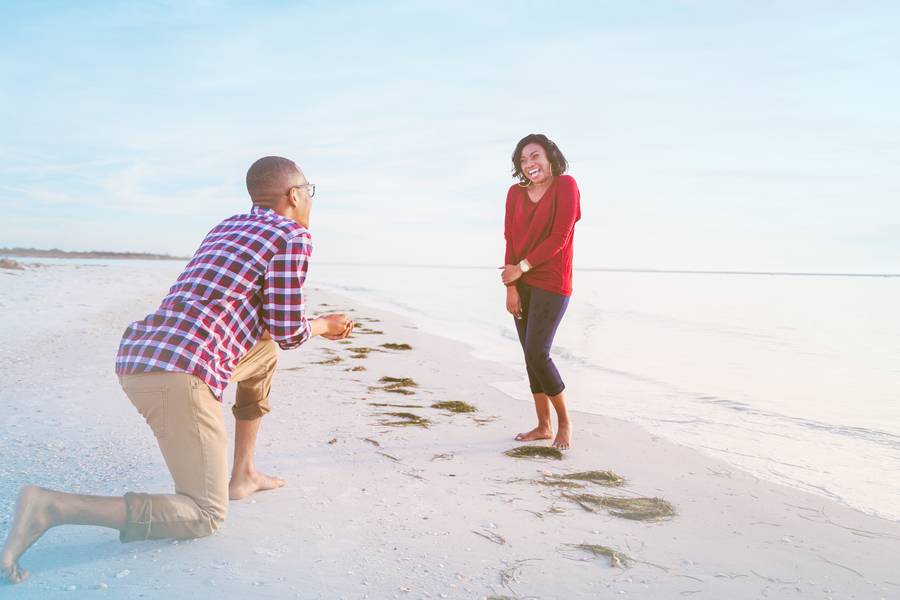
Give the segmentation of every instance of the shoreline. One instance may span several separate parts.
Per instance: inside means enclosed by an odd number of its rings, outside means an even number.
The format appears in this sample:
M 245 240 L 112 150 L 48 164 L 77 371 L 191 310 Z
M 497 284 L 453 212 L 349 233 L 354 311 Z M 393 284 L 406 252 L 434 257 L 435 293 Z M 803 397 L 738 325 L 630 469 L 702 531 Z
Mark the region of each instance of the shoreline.
M 900 524 L 900 509 L 890 514 L 877 507 L 857 504 L 833 491 L 802 480 L 792 479 L 783 475 L 730 460 L 727 456 L 735 454 L 719 448 L 708 447 L 671 436 L 672 432 L 662 429 L 655 431 L 648 424 L 624 417 L 610 416 L 598 408 L 593 411 L 575 408 L 578 399 L 577 390 L 575 397 L 567 399 L 571 413 L 618 419 L 637 426 L 651 435 L 659 435 L 671 443 L 693 449 L 709 459 L 724 462 L 731 468 L 736 469 L 767 482 L 818 496 L 873 517 Z M 524 365 L 510 364 L 495 352 L 485 351 L 476 343 L 461 335 L 451 333 L 441 328 L 436 321 L 420 316 L 403 315 L 399 307 L 386 300 L 378 300 L 373 303 L 364 295 L 325 284 L 317 284 L 328 292 L 362 304 L 368 304 L 399 319 L 410 319 L 429 333 L 439 338 L 451 340 L 465 347 L 472 360 L 486 361 L 510 372 L 507 379 L 490 383 L 494 388 L 528 407 L 532 406 L 524 371 Z M 584 383 L 584 367 L 576 367 L 572 372 L 578 372 L 582 377 L 576 383 Z M 522 393 L 517 395 L 512 389 L 517 384 Z M 774 460 L 770 457 L 757 457 L 757 461 Z M 508 342 L 518 350 L 518 341 L 512 340 Z M 569 360 L 566 356 L 554 357 Z
M 72 597 L 67 591 L 92 591 L 103 583 L 117 597 L 170 598 L 172 593 L 222 597 L 303 598 L 585 598 L 597 596 L 731 598 L 894 597 L 900 590 L 893 563 L 900 550 L 900 526 L 817 496 L 763 481 L 689 448 L 668 442 L 632 423 L 576 411 L 574 445 L 562 461 L 514 459 L 502 453 L 519 445 L 511 437 L 533 421 L 532 408 L 490 386 L 513 374 L 501 366 L 471 357 L 468 346 L 423 332 L 402 317 L 311 286 L 309 296 L 311 314 L 349 308 L 362 325 L 348 345 L 316 339 L 297 351 L 281 352 L 268 415 L 260 431 L 259 467 L 288 479 L 287 487 L 231 504 L 231 513 L 221 533 L 198 541 L 118 544 L 116 531 L 65 526 L 52 531 L 22 558 L 33 579 L 13 589 L 22 598 Z M 112 303 L 100 293 L 88 315 L 59 332 L 24 340 L 10 366 L 19 388 L 0 392 L 11 409 L 0 417 L 0 442 L 11 450 L 1 455 L 0 536 L 5 536 L 10 508 L 17 486 L 27 481 L 83 493 L 120 494 L 126 490 L 161 491 L 172 487 L 151 433 L 117 387 L 111 364 L 123 326 L 154 308 L 165 289 L 146 283 L 139 297 Z M 589 511 L 568 497 L 573 492 L 603 496 L 664 498 L 676 508 L 674 517 L 644 522 L 613 516 L 606 508 Z M 545 485 L 553 476 L 607 468 L 627 479 L 622 487 L 592 485 L 573 490 Z M 456 414 L 430 405 L 451 399 L 469 402 L 478 412 Z M 407 395 L 386 390 L 381 377 L 415 380 Z M 628 558 L 595 557 L 574 545 L 603 545 Z M 410 419 L 388 413 L 409 413 L 431 421 L 427 426 L 389 424 Z M 385 348 L 381 344 L 409 344 L 410 350 Z M 234 396 L 228 388 L 225 411 Z M 88 277 L 110 277 L 98 270 Z

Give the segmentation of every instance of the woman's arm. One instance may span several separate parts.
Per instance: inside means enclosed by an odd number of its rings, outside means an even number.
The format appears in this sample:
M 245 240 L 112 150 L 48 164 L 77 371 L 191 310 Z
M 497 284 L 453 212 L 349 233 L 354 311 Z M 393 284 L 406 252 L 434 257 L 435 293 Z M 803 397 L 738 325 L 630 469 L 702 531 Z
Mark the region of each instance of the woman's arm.
M 513 196 L 513 189 L 511 188 L 508 192 L 506 202 L 504 228 L 504 236 L 506 244 L 504 264 L 511 264 L 514 259 L 511 241 L 512 215 L 512 208 L 513 204 L 512 200 Z
M 561 251 L 571 237 L 575 223 L 580 216 L 580 193 L 574 179 L 568 176 L 560 178 L 557 190 L 557 197 L 556 212 L 552 229 L 549 236 L 535 247 L 525 258 L 531 268 L 536 267 L 550 259 Z

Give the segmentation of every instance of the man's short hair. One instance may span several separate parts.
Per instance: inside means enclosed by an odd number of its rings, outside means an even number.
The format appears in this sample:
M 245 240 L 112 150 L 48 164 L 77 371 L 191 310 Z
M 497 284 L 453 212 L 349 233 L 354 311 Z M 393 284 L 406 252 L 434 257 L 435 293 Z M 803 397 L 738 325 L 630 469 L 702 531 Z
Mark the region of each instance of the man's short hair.
M 286 192 L 293 180 L 301 173 L 295 162 L 285 158 L 276 156 L 268 156 L 259 159 L 252 164 L 246 175 L 246 184 L 249 195 L 252 199 L 269 197 L 273 195 L 279 195 Z

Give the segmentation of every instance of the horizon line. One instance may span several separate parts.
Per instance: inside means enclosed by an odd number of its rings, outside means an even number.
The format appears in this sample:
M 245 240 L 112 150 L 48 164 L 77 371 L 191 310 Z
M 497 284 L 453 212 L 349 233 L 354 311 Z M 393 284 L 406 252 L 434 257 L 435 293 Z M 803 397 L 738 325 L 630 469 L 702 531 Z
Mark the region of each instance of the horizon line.
M 573 271 L 596 272 L 719 275 L 763 276 L 837 277 L 884 278 L 899 278 L 900 273 L 832 272 L 812 271 L 780 271 L 701 269 L 667 269 L 636 267 L 575 267 Z M 0 255 L 19 258 L 38 258 L 113 260 L 140 259 L 137 257 L 151 257 L 157 260 L 190 260 L 190 257 L 184 257 L 146 252 L 112 251 L 67 251 L 54 248 L 49 250 L 17 247 L 2 247 L 0 251 Z M 402 268 L 433 268 L 487 270 L 499 270 L 500 267 L 477 265 L 421 264 L 387 263 L 368 263 L 341 261 L 320 261 L 315 264 L 334 266 L 345 266 Z M 105 254 L 113 256 L 100 257 L 73 256 L 81 254 Z M 73 255 L 49 257 L 45 255 L 52 252 Z M 33 251 L 38 254 L 31 256 L 26 254 Z

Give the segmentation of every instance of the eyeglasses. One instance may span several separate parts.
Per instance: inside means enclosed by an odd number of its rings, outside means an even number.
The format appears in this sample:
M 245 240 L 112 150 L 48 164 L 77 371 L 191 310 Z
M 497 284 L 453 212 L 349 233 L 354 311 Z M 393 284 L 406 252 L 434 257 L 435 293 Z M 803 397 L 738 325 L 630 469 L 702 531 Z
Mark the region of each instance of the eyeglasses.
M 305 184 L 303 185 L 293 186 L 289 189 L 302 188 L 306 188 L 310 198 L 314 197 L 315 193 L 316 185 L 314 184 Z

